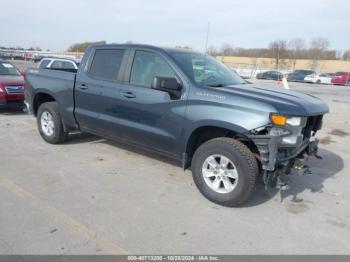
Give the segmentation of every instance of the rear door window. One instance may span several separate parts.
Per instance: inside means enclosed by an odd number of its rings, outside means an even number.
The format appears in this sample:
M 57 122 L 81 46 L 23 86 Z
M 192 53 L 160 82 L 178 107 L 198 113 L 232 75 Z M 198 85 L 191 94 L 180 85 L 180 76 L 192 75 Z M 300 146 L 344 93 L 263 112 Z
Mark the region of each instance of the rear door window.
M 95 51 L 94 57 L 89 71 L 89 75 L 96 78 L 107 80 L 112 80 L 114 81 L 118 79 L 118 75 L 125 52 L 125 50 L 121 49 L 100 49 Z

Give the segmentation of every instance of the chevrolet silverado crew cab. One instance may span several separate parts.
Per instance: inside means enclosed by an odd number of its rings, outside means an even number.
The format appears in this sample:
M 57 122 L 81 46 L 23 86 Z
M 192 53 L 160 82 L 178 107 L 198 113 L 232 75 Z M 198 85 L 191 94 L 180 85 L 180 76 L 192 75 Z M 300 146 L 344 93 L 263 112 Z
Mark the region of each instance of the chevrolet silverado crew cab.
M 143 45 L 95 45 L 87 48 L 77 73 L 42 69 L 27 69 L 25 100 L 29 111 L 36 116 L 39 131 L 43 139 L 50 143 L 55 144 L 64 142 L 69 132 L 78 130 L 154 151 L 178 160 L 184 169 L 191 167 L 194 181 L 201 193 L 212 202 L 227 206 L 236 206 L 245 202 L 252 194 L 256 181 L 260 173 L 267 188 L 278 183 L 281 174 L 288 174 L 293 167 L 300 166 L 309 155 L 316 154 L 318 141 L 313 136 L 321 128 L 323 115 L 329 110 L 324 102 L 311 95 L 275 88 L 270 88 L 248 83 L 223 64 L 208 55 L 185 50 L 161 48 Z

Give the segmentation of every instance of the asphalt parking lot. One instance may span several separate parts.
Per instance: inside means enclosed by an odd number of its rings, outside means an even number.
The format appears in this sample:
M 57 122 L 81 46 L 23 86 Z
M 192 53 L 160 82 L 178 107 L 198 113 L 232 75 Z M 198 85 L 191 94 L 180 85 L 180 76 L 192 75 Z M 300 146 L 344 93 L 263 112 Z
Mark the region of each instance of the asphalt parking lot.
M 35 118 L 22 112 L 1 110 L 0 115 L 0 253 L 7 254 L 171 254 L 350 254 L 350 152 L 349 148 L 350 128 L 350 87 L 338 87 L 297 83 L 291 83 L 291 89 L 309 93 L 323 98 L 329 105 L 331 112 L 325 117 L 323 130 L 317 135 L 321 139 L 320 154 L 324 160 L 311 159 L 309 163 L 312 173 L 305 176 L 290 176 L 291 189 L 282 193 L 275 190 L 266 193 L 262 184 L 258 184 L 253 198 L 242 208 L 227 208 L 210 203 L 196 189 L 189 171 L 183 171 L 177 163 L 157 155 L 122 145 L 88 134 L 72 134 L 66 144 L 51 145 L 44 142 L 37 131 Z M 258 83 L 275 85 L 274 82 L 261 81 Z

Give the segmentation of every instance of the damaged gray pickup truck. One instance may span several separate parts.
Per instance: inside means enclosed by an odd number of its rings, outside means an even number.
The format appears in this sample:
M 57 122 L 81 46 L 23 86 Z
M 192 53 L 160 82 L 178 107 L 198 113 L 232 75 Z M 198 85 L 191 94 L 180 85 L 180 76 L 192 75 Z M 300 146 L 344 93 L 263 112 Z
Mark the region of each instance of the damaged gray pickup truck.
M 276 185 L 283 189 L 287 187 L 279 177 L 283 174 L 287 174 L 295 167 L 303 167 L 306 157 L 317 154 L 318 141 L 313 137 L 321 127 L 323 116 L 329 109 L 323 101 L 311 95 L 248 83 L 223 64 L 210 56 L 190 51 L 161 48 L 143 45 L 96 45 L 90 47 L 85 53 L 77 73 L 42 69 L 31 69 L 27 70 L 25 95 L 27 108 L 36 116 L 39 131 L 44 140 L 52 144 L 63 143 L 69 132 L 78 131 L 87 132 L 159 153 L 178 160 L 182 163 L 183 168 L 191 167 L 195 184 L 204 196 L 215 203 L 227 206 L 239 206 L 251 196 L 258 177 L 262 177 L 267 188 Z

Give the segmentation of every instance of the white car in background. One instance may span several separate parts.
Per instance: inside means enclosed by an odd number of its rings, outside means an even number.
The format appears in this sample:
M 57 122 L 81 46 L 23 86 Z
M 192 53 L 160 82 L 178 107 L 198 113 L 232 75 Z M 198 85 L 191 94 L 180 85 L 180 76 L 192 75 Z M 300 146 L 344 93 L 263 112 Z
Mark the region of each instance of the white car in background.
M 314 74 L 308 75 L 304 78 L 304 82 L 310 83 L 325 84 L 331 84 L 331 80 L 334 74 L 330 73 L 316 73 Z
M 78 69 L 80 62 L 80 60 L 76 60 L 72 59 L 62 58 L 49 57 L 47 58 L 43 58 L 38 65 L 38 68 L 43 68 L 48 69 L 65 71 L 76 72 Z

